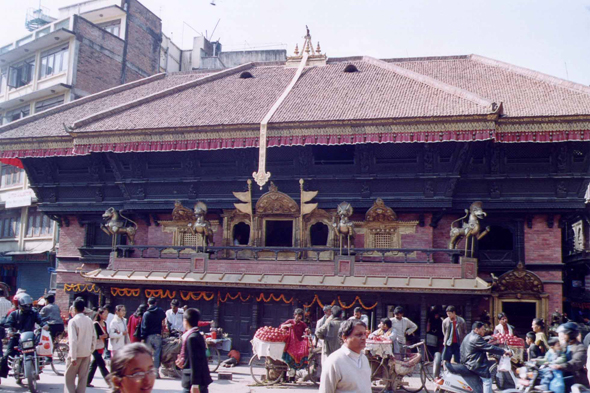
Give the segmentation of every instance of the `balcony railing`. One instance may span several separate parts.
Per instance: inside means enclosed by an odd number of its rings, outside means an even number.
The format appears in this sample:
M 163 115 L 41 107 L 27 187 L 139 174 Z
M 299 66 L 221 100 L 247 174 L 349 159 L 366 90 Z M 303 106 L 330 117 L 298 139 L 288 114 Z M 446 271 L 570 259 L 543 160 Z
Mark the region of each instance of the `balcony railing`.
M 321 261 L 332 260 L 340 255 L 340 249 L 327 247 L 261 247 L 239 246 L 216 246 L 208 247 L 204 250 L 200 247 L 141 245 L 117 245 L 116 250 L 118 258 L 183 259 L 190 259 L 194 253 L 201 252 L 208 254 L 210 260 L 252 260 L 261 259 L 278 261 L 283 260 L 292 260 Z M 407 263 L 433 263 L 437 262 L 452 263 L 458 263 L 459 256 L 463 255 L 464 250 L 423 248 L 381 249 L 353 248 L 348 255 L 348 249 L 342 249 L 342 255 L 354 256 L 356 262 Z

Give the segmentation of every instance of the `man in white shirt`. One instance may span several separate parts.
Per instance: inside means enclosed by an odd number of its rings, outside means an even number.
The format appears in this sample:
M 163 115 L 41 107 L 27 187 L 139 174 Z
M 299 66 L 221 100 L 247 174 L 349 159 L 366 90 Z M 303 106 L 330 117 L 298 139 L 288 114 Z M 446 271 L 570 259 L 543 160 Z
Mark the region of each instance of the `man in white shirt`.
M 181 333 L 185 331 L 183 324 L 183 316 L 184 314 L 183 309 L 179 308 L 180 303 L 178 299 L 172 299 L 170 306 L 172 308 L 166 311 L 166 322 L 168 329 L 171 333 L 174 331 Z
M 363 322 L 368 328 L 369 324 L 369 319 L 367 315 L 363 314 L 362 313 L 362 308 L 360 307 L 356 307 L 354 310 L 354 315 L 348 319 L 351 320 L 359 320 Z
M 3 289 L 0 289 L 0 318 L 7 316 L 8 311 L 13 307 L 12 303 L 7 299 L 6 300 L 5 294 Z
M 397 339 L 394 343 L 394 352 L 399 354 L 401 349 L 400 345 L 406 345 L 406 336 L 411 334 L 415 332 L 418 328 L 418 326 L 410 320 L 404 316 L 404 310 L 402 306 L 397 306 L 394 310 L 394 318 L 391 318 L 393 329 L 398 333 Z
M 371 393 L 371 369 L 367 358 L 363 352 L 366 345 L 366 326 L 362 321 L 352 320 L 348 320 L 343 322 L 340 328 L 339 334 L 344 343 L 341 348 L 330 355 L 322 369 L 321 380 L 319 390 L 320 393 L 345 393 L 349 392 L 360 393 Z
M 85 303 L 83 299 L 75 299 L 74 304 L 75 315 L 68 323 L 68 337 L 69 351 L 66 363 L 65 382 L 64 393 L 85 393 L 87 384 L 90 361 L 90 357 L 94 351 L 96 344 L 96 335 L 92 320 L 88 317 L 84 315 Z M 79 379 L 76 387 L 76 375 Z

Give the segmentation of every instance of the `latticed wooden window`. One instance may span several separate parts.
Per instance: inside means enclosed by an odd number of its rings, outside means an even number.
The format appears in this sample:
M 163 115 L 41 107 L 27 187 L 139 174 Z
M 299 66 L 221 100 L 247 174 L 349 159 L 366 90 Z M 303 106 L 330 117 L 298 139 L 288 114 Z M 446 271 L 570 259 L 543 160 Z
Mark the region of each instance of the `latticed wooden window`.
M 180 238 L 180 242 L 179 246 L 183 246 L 192 247 L 196 246 L 197 239 L 197 235 L 195 235 L 189 232 L 183 232 Z
M 373 246 L 374 248 L 383 249 L 394 248 L 392 234 L 387 232 L 377 232 L 373 233 Z

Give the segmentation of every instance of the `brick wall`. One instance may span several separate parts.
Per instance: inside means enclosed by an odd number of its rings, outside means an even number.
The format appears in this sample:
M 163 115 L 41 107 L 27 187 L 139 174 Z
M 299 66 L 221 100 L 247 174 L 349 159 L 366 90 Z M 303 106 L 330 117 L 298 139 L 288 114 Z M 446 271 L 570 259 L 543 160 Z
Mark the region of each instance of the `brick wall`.
M 128 64 L 125 82 L 129 82 L 140 77 L 152 75 L 159 72 L 159 59 L 162 29 L 161 21 L 157 16 L 136 0 L 129 0 L 127 31 L 126 35 L 128 43 L 127 48 L 127 60 Z
M 70 222 L 69 226 L 63 226 L 60 228 L 59 247 L 57 254 L 57 258 L 72 257 L 77 258 L 82 257 L 78 249 L 78 248 L 84 245 L 85 239 L 85 228 L 80 226 L 75 216 L 69 217 Z
M 74 29 L 78 46 L 77 57 L 77 69 L 75 74 L 74 87 L 83 93 L 88 94 L 94 93 L 119 85 L 121 81 L 122 61 L 124 41 L 107 32 L 81 17 L 75 15 L 75 25 Z
M 549 228 L 547 224 L 547 217 L 544 215 L 536 215 L 532 221 L 532 229 L 525 224 L 524 232 L 525 238 L 525 254 L 526 264 L 533 263 L 537 264 L 542 263 L 562 263 L 562 253 L 561 230 L 557 224 L 559 221 L 559 216 L 555 216 L 553 228 Z

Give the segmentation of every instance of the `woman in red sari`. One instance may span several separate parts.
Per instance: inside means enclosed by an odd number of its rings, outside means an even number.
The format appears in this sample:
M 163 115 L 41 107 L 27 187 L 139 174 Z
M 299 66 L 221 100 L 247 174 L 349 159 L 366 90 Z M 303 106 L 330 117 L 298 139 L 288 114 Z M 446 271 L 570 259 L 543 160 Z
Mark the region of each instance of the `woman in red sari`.
M 288 330 L 289 336 L 286 342 L 285 351 L 283 355 L 283 360 L 291 367 L 295 369 L 301 369 L 306 367 L 308 362 L 309 348 L 309 341 L 307 337 L 303 337 L 306 333 L 310 333 L 310 331 L 306 324 L 303 322 L 304 312 L 301 308 L 297 308 L 294 312 L 294 317 L 281 324 L 282 329 Z
M 135 333 L 136 329 L 140 328 L 143 315 L 146 310 L 146 306 L 143 304 L 141 304 L 133 315 L 129 317 L 128 323 L 127 328 L 128 326 L 128 333 L 132 343 L 137 342 L 141 342 L 140 338 L 136 337 Z

